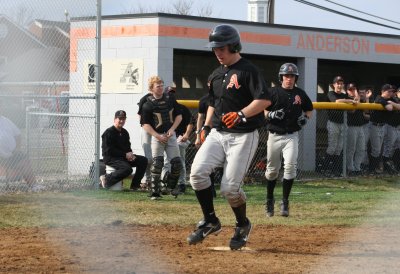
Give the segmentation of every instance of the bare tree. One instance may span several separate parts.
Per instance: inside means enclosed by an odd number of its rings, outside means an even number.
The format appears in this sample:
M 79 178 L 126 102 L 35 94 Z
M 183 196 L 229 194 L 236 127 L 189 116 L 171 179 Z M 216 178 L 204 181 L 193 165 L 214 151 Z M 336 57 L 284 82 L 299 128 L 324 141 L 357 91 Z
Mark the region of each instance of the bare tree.
M 207 4 L 206 4 L 198 9 L 198 16 L 203 17 L 211 17 L 212 13 L 213 13 L 213 9 L 211 4 L 209 3 Z
M 134 6 L 127 10 L 122 11 L 123 14 L 138 13 L 138 14 L 143 13 L 149 13 L 158 12 L 175 14 L 186 15 L 195 15 L 199 16 L 204 17 L 208 17 L 212 15 L 213 11 L 212 7 L 210 3 L 204 4 L 197 10 L 197 14 L 194 14 L 192 9 L 194 5 L 194 0 L 177 0 L 172 3 L 172 7 L 169 8 L 164 6 L 150 7 L 146 7 L 140 4 Z
M 193 0 L 177 0 L 171 4 L 173 5 L 173 6 L 177 14 L 184 15 L 188 15 L 192 14 L 191 10 L 193 5 Z
M 29 8 L 23 5 L 19 5 L 16 9 L 13 17 L 16 23 L 17 23 L 22 26 L 25 26 L 29 24 L 33 19 L 33 11 L 28 9 Z
M 140 3 L 136 6 L 134 6 L 127 10 L 124 10 L 120 13 L 126 14 L 130 14 L 135 13 L 139 14 L 144 13 L 152 13 L 156 12 L 167 13 L 171 12 L 168 9 L 168 8 L 162 6 L 152 7 L 144 6 Z

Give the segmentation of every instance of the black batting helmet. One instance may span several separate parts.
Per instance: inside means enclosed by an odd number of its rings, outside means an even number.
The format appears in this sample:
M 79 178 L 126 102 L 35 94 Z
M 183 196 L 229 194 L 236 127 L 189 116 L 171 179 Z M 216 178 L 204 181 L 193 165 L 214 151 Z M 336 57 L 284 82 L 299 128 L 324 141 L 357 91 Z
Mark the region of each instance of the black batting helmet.
M 212 29 L 209 35 L 209 42 L 206 47 L 211 48 L 215 48 L 222 47 L 229 44 L 229 48 L 230 52 L 235 53 L 240 52 L 241 48 L 242 49 L 240 41 L 240 35 L 237 29 L 231 25 L 225 24 L 221 24 L 223 25 L 218 25 Z
M 280 67 L 279 74 L 279 80 L 282 81 L 282 76 L 285 75 L 295 75 L 296 79 L 296 81 L 299 75 L 298 69 L 296 65 L 292 63 L 285 63 Z

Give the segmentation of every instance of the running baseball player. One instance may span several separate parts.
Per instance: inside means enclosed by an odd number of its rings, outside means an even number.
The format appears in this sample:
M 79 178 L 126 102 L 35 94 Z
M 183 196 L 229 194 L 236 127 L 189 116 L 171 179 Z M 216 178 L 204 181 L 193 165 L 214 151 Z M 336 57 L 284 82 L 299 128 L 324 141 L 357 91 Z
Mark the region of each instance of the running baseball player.
M 212 49 L 221 66 L 214 70 L 209 79 L 209 90 L 210 100 L 205 123 L 200 134 L 203 138 L 208 135 L 198 151 L 192 165 L 190 181 L 200 205 L 204 216 L 203 220 L 199 222 L 194 232 L 187 237 L 188 244 L 198 244 L 211 234 L 218 234 L 221 230 L 221 224 L 214 210 L 212 189 L 209 175 L 217 167 L 223 166 L 224 171 L 222 178 L 220 192 L 228 201 L 236 217 L 236 226 L 234 234 L 230 241 L 229 245 L 232 250 L 240 249 L 246 245 L 252 226 L 246 215 L 246 196 L 241 187 L 242 182 L 257 148 L 259 136 L 257 129 L 263 125 L 263 110 L 270 105 L 266 84 L 259 70 L 249 61 L 241 57 L 240 53 L 241 49 L 240 34 L 234 26 L 224 24 L 214 27 L 210 33 L 208 47 Z
M 266 211 L 266 215 L 270 217 L 274 216 L 274 190 L 283 158 L 284 162 L 284 172 L 282 185 L 283 189 L 283 196 L 281 204 L 281 216 L 289 217 L 289 197 L 296 173 L 297 169 L 298 147 L 299 138 L 298 133 L 312 115 L 313 106 L 311 101 L 305 91 L 295 86 L 299 74 L 297 66 L 291 63 L 285 63 L 280 67 L 279 74 L 279 78 L 281 85 L 270 89 L 271 99 L 272 104 L 266 109 L 267 127 L 269 134 L 267 145 L 267 166 L 265 175 L 267 179 Z

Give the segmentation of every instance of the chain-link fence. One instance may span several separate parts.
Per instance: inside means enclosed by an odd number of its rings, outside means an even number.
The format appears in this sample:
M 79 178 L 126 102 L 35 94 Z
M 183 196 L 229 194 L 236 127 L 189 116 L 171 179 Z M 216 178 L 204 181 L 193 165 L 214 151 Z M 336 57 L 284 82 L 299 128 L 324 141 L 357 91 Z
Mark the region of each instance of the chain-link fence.
M 0 7 L 0 192 L 35 191 L 40 190 L 59 190 L 92 187 L 93 183 L 89 175 L 90 166 L 95 159 L 95 95 L 82 88 L 87 81 L 84 77 L 75 76 L 70 69 L 73 64 L 70 58 L 71 46 L 70 17 L 87 17 L 96 18 L 96 0 L 82 1 L 63 1 L 59 0 L 49 1 L 36 1 L 19 0 L 15 1 L 2 1 Z M 85 46 L 87 50 L 81 50 L 79 58 L 87 60 L 95 60 L 95 38 L 87 38 Z M 90 22 L 82 20 L 82 27 Z
M 398 175 L 400 170 L 400 126 L 396 126 L 396 118 L 400 114 L 396 111 L 390 114 L 392 118 L 386 123 L 377 123 L 368 121 L 372 112 L 382 112 L 378 106 L 370 104 L 363 104 L 363 110 L 341 110 L 323 109 L 334 107 L 333 103 L 329 103 L 314 110 L 313 117 L 305 127 L 299 132 L 299 151 L 297 171 L 297 180 L 308 180 L 326 178 L 342 178 L 362 176 L 389 176 Z M 259 128 L 260 138 L 258 148 L 245 179 L 245 183 L 260 182 L 265 181 L 265 172 L 267 164 L 267 150 L 268 132 L 267 127 Z M 187 148 L 186 162 L 190 174 L 190 165 L 195 156 L 197 150 L 194 145 L 195 136 L 192 134 L 192 144 Z M 282 159 L 281 178 L 284 170 L 283 164 L 284 159 Z M 332 117 L 335 122 L 329 121 L 328 116 Z M 197 115 L 197 111 L 192 109 L 193 115 Z M 377 139 L 381 140 L 380 144 Z
M 95 24 L 97 0 L 80 1 L 76 0 L 66 1 L 57 0 L 47 1 L 39 1 L 17 0 L 18 1 L 1 1 L 0 9 L 0 192 L 11 192 L 41 190 L 58 190 L 90 188 L 96 185 L 93 171 L 96 158 L 96 117 L 96 85 L 95 64 L 97 55 L 96 44 Z M 328 117 L 332 111 L 316 109 L 313 117 L 299 134 L 299 154 L 297 179 L 305 179 L 387 174 L 391 175 L 396 174 L 400 167 L 398 152 L 399 145 L 397 123 L 366 122 L 359 126 L 355 124 L 347 124 L 347 120 L 351 121 L 352 112 L 337 110 L 333 116 L 342 117 L 344 122 L 340 123 Z M 246 182 L 260 182 L 265 180 L 268 132 L 265 127 L 260 130 L 260 139 L 258 148 L 246 178 Z M 190 167 L 196 152 L 193 133 L 191 145 L 187 149 L 186 164 L 189 176 Z M 70 17 L 79 17 L 71 31 Z

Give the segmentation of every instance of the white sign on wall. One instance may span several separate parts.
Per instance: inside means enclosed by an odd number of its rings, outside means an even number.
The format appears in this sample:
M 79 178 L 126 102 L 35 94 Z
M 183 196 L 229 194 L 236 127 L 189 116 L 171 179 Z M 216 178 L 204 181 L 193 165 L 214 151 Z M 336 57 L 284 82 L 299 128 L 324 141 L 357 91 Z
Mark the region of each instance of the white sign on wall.
M 102 61 L 101 93 L 142 93 L 143 89 L 143 59 L 107 59 Z M 85 88 L 85 92 L 92 93 L 95 91 L 96 76 L 95 73 L 95 61 L 87 61 L 84 66 Z

